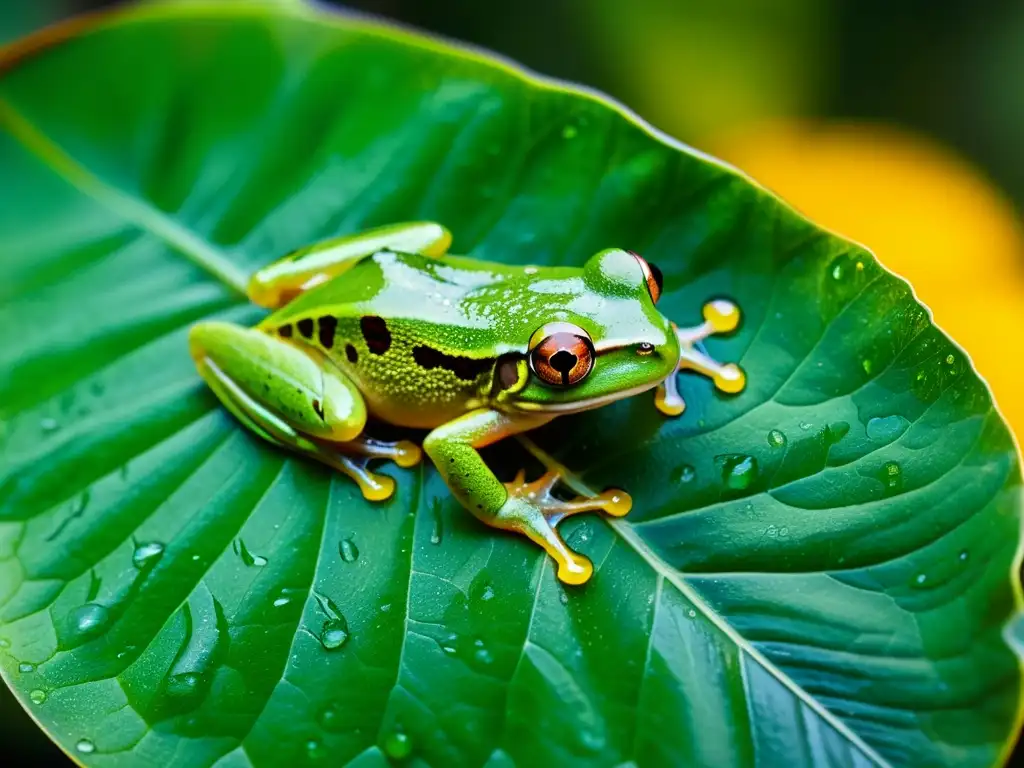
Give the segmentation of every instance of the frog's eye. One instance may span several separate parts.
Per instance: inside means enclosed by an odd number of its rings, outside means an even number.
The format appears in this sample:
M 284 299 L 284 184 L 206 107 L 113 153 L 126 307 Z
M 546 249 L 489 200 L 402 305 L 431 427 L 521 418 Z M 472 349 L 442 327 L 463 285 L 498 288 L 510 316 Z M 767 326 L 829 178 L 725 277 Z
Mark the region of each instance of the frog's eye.
M 654 264 L 647 261 L 637 253 L 630 251 L 628 252 L 637 260 L 640 265 L 650 293 L 653 303 L 657 303 L 661 295 L 663 286 L 663 276 L 661 270 Z
M 531 368 L 536 375 L 547 384 L 564 387 L 572 386 L 583 380 L 593 368 L 595 354 L 592 340 L 583 329 L 569 323 L 558 322 L 547 324 L 534 333 L 530 341 L 530 353 L 529 357 Z

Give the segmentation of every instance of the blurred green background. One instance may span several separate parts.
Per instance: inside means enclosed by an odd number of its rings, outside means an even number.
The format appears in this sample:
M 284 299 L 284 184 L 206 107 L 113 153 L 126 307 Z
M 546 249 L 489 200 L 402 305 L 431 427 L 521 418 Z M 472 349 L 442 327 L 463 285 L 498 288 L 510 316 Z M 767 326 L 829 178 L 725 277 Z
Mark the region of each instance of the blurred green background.
M 1024 360 L 1005 339 L 1024 330 L 1024 0 L 519 0 L 501 3 L 470 0 L 355 0 L 344 5 L 497 51 L 542 73 L 583 83 L 611 94 L 668 134 L 738 166 L 823 225 L 872 247 L 883 263 L 911 281 L 939 324 L 970 353 L 1018 435 L 1024 433 Z M 58 764 L 62 759 L 0 685 L 0 762 L 11 765 Z M 111 4 L 94 0 L 0 0 L 0 44 L 74 13 Z

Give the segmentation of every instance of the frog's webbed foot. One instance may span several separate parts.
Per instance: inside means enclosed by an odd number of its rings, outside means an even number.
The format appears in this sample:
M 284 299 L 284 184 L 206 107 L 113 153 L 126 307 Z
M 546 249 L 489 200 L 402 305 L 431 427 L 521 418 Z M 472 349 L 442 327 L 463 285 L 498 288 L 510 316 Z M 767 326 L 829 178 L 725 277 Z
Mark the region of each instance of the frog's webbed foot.
M 730 333 L 736 329 L 740 320 L 740 309 L 733 303 L 726 300 L 715 300 L 704 305 L 703 311 L 704 321 L 701 325 L 689 328 L 678 328 L 673 323 L 680 345 L 680 357 L 678 370 L 692 370 L 711 378 L 717 390 L 730 394 L 736 394 L 744 389 L 746 381 L 744 373 L 739 366 L 733 363 L 725 364 L 719 363 L 694 347 L 695 344 L 713 335 Z M 685 403 L 678 389 L 676 377 L 673 373 L 657 389 L 655 399 L 656 407 L 665 415 L 678 416 L 685 410 Z
M 328 462 L 335 468 L 352 478 L 357 484 L 366 499 L 373 501 L 382 501 L 391 497 L 395 489 L 395 482 L 391 477 L 373 472 L 369 468 L 370 461 L 381 459 L 393 461 L 398 467 L 407 468 L 417 465 L 422 460 L 422 450 L 416 444 L 405 440 L 393 442 L 382 441 L 360 435 L 354 439 L 343 443 L 333 443 L 322 447 L 326 451 L 337 451 L 338 455 Z
M 567 584 L 584 584 L 593 573 L 593 566 L 588 559 L 569 548 L 556 529 L 561 520 L 572 515 L 594 511 L 602 511 L 616 517 L 622 517 L 630 511 L 632 501 L 629 495 L 619 490 L 607 490 L 595 497 L 580 496 L 568 501 L 560 500 L 551 493 L 561 477 L 557 472 L 550 471 L 531 483 L 525 482 L 525 471 L 520 470 L 513 482 L 504 483 L 509 498 L 492 523 L 498 527 L 522 533 L 541 546 L 551 555 L 558 565 L 558 578 Z

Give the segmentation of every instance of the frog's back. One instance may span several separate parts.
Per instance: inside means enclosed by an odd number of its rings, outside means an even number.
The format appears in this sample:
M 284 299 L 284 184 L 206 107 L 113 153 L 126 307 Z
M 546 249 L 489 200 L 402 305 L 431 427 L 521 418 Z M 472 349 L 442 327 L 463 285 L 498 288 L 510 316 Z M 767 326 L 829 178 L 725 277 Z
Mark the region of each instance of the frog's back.
M 357 384 L 374 416 L 404 426 L 429 428 L 448 421 L 476 405 L 489 390 L 496 361 L 492 320 L 467 309 L 469 295 L 522 274 L 522 268 L 506 267 L 456 257 L 430 258 L 414 254 L 382 252 L 363 260 L 329 282 L 305 293 L 259 324 L 264 330 L 322 350 Z

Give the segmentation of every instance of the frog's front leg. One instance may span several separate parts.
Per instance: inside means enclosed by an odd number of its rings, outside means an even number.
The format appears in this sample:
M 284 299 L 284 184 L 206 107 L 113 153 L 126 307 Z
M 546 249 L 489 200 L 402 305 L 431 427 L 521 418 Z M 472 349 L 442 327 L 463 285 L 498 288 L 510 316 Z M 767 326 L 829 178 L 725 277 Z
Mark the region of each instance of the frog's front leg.
M 526 483 L 522 472 L 513 483 L 502 484 L 486 465 L 477 450 L 508 436 L 541 426 L 553 417 L 549 415 L 511 415 L 486 408 L 472 411 L 433 430 L 424 441 L 424 447 L 458 501 L 483 522 L 491 526 L 524 534 L 547 551 L 556 562 L 558 579 L 569 584 L 583 584 L 593 574 L 593 566 L 587 558 L 571 550 L 556 530 L 557 523 L 565 517 L 582 512 L 601 510 L 616 516 L 626 515 L 630 506 L 629 496 L 620 491 L 608 491 L 597 497 L 566 502 L 553 497 L 550 492 L 560 477 L 550 472 L 534 483 Z
M 431 257 L 439 257 L 446 253 L 452 239 L 448 230 L 435 222 L 410 222 L 381 227 L 323 241 L 298 249 L 254 273 L 250 280 L 247 291 L 250 300 L 259 305 L 273 309 L 280 308 L 302 293 L 339 275 L 362 259 L 383 250 L 416 253 Z
M 367 418 L 366 405 L 356 386 L 333 364 L 313 349 L 300 348 L 258 330 L 222 322 L 202 322 L 193 327 L 189 335 L 190 349 L 200 374 L 229 411 L 253 432 L 269 442 L 312 457 L 352 477 L 369 500 L 381 500 L 390 497 L 394 490 L 394 479 L 368 471 L 367 464 L 372 458 L 387 458 L 404 467 L 415 465 L 421 458 L 421 450 L 411 442 L 386 443 L 365 438 L 361 434 Z

